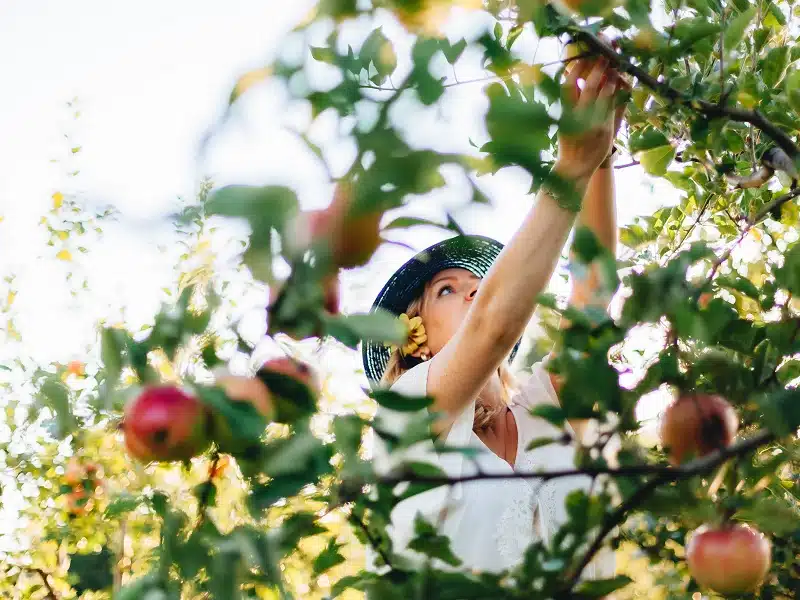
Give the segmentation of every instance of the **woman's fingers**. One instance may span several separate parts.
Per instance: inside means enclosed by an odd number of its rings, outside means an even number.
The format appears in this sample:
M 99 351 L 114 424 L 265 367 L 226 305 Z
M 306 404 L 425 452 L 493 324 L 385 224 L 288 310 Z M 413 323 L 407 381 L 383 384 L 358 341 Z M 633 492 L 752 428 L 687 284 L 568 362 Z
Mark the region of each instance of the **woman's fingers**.
M 567 67 L 567 77 L 563 87 L 564 93 L 571 103 L 575 105 L 578 101 L 580 96 L 580 90 L 578 82 L 584 69 L 583 62 L 582 60 L 577 60 Z
M 588 108 L 598 96 L 601 87 L 604 83 L 608 83 L 607 62 L 605 59 L 598 59 L 595 63 L 586 80 L 585 85 L 580 96 L 580 101 L 583 108 Z
M 614 79 L 614 75 L 612 71 L 608 76 L 607 80 L 603 82 L 601 87 L 592 103 L 595 115 L 600 122 L 605 121 L 612 113 L 612 106 L 614 102 L 614 97 L 617 87 L 617 83 Z

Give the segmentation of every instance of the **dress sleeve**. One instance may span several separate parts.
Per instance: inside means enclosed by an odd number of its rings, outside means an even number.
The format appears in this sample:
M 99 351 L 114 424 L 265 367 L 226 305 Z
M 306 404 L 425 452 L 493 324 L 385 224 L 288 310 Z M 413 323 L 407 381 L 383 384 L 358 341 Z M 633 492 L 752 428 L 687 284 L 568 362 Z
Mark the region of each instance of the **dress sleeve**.
M 391 410 L 381 406 L 376 413 L 371 431 L 373 464 L 376 472 L 380 475 L 385 474 L 404 462 L 413 461 L 436 465 L 451 477 L 463 475 L 469 464 L 462 453 L 456 452 L 439 453 L 430 439 L 423 440 L 406 448 L 389 453 L 387 446 L 383 439 L 375 433 L 375 428 L 396 435 L 400 435 L 414 418 L 422 415 L 427 411 L 405 412 Z M 458 521 L 463 511 L 457 510 L 463 497 L 463 484 L 457 484 L 449 488 L 444 486 L 423 492 L 398 503 L 392 511 L 391 523 L 387 529 L 390 534 L 396 551 L 404 550 L 414 535 L 414 521 L 417 514 L 434 524 L 445 508 L 453 508 L 448 518 L 449 528 L 458 529 Z M 407 371 L 391 386 L 390 390 L 409 396 L 422 396 L 427 394 L 427 380 L 430 362 L 424 362 Z M 474 417 L 474 402 L 467 405 L 459 414 L 442 442 L 449 446 L 464 447 L 469 445 Z M 366 553 L 367 569 L 380 572 L 386 569 L 375 569 L 375 553 L 368 545 Z M 405 489 L 405 484 L 396 487 L 393 492 L 399 496 Z
M 373 450 L 373 457 L 376 470 L 380 473 L 387 472 L 402 462 L 413 461 L 429 462 L 438 465 L 451 475 L 460 475 L 464 466 L 462 454 L 454 452 L 443 454 L 436 453 L 433 444 L 430 440 L 425 440 L 400 451 L 396 451 L 389 455 L 386 445 L 378 435 L 374 435 Z M 393 383 L 389 390 L 408 396 L 427 396 L 427 382 L 430 362 L 424 362 L 409 370 Z M 474 418 L 475 402 L 472 401 L 459 413 L 442 442 L 448 446 L 459 447 L 467 446 L 470 440 Z M 374 418 L 374 424 L 382 430 L 395 435 L 400 435 L 414 418 L 419 418 L 421 412 L 403 412 L 379 407 Z

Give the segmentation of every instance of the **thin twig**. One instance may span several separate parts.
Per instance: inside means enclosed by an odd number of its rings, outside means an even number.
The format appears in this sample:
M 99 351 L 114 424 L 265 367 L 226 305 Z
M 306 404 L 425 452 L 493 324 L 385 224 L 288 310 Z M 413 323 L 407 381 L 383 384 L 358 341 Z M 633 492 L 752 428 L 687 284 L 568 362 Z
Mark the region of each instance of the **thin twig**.
M 620 165 L 615 165 L 614 168 L 616 170 L 623 169 L 635 166 L 640 165 L 640 162 L 636 160 L 631 161 L 631 162 Z
M 693 222 L 686 231 L 677 245 L 674 249 L 670 256 L 670 260 L 677 253 L 689 237 L 702 218 L 710 203 L 712 195 L 709 195 L 702 207 L 701 207 L 697 216 Z
M 592 477 L 603 475 L 614 477 L 631 477 L 653 475 L 665 478 L 665 481 L 675 481 L 687 478 L 707 471 L 731 456 L 746 452 L 754 447 L 754 441 L 764 436 L 768 436 L 768 432 L 759 431 L 756 435 L 726 448 L 719 452 L 715 452 L 677 467 L 654 465 L 632 465 L 618 468 L 604 467 L 589 467 L 565 469 L 541 472 L 517 472 L 489 473 L 485 472 L 458 477 L 422 476 L 412 473 L 380 478 L 375 483 L 392 486 L 406 482 L 423 483 L 433 485 L 448 485 L 485 480 L 536 479 L 544 481 L 560 478 L 584 475 Z
M 388 555 L 380 547 L 379 543 L 372 535 L 364 522 L 351 511 L 350 513 L 350 517 L 360 528 L 364 533 L 371 546 L 379 555 L 387 566 L 393 569 L 392 563 Z
M 634 465 L 619 468 L 601 467 L 574 468 L 540 472 L 481 472 L 470 475 L 455 477 L 417 475 L 411 472 L 394 476 L 383 477 L 377 480 L 378 484 L 391 486 L 410 481 L 432 485 L 452 485 L 470 482 L 488 480 L 507 480 L 512 479 L 523 480 L 534 479 L 543 481 L 580 475 L 594 476 L 605 475 L 616 477 L 633 477 L 657 474 L 662 475 L 673 474 L 677 469 L 670 467 L 655 465 Z
M 449 81 L 442 85 L 443 88 L 449 88 L 462 85 L 492 81 L 506 81 L 518 74 L 517 70 L 512 69 L 507 75 L 489 75 L 472 79 Z M 540 69 L 556 65 L 565 64 L 584 58 L 590 57 L 591 53 L 586 53 L 569 58 L 561 59 L 539 65 Z M 401 88 L 389 88 L 372 84 L 359 84 L 359 88 L 387 92 L 398 92 Z

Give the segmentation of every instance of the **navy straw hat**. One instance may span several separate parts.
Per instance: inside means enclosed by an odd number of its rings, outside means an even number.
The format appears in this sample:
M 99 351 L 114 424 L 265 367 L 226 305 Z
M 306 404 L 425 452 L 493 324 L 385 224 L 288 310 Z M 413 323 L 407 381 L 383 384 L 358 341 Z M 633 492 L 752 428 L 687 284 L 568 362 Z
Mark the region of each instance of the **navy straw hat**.
M 463 268 L 483 279 L 504 246 L 501 243 L 488 237 L 473 235 L 459 235 L 435 244 L 422 251 L 409 260 L 394 273 L 380 292 L 373 304 L 372 310 L 382 309 L 397 315 L 402 314 L 413 300 L 420 296 L 426 284 L 440 271 L 451 268 Z M 366 375 L 372 387 L 377 387 L 382 377 L 390 357 L 390 350 L 383 343 L 368 341 L 362 344 L 362 357 Z M 519 342 L 512 351 L 508 361 L 512 360 L 518 348 Z

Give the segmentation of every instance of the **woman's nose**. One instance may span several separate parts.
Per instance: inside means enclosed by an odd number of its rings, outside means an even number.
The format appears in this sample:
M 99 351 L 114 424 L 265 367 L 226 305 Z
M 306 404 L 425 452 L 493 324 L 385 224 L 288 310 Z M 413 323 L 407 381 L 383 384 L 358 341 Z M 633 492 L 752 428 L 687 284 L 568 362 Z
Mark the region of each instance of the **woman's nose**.
M 467 296 L 467 300 L 469 300 L 470 301 L 474 299 L 477 293 L 478 289 L 477 285 L 470 289 Z

